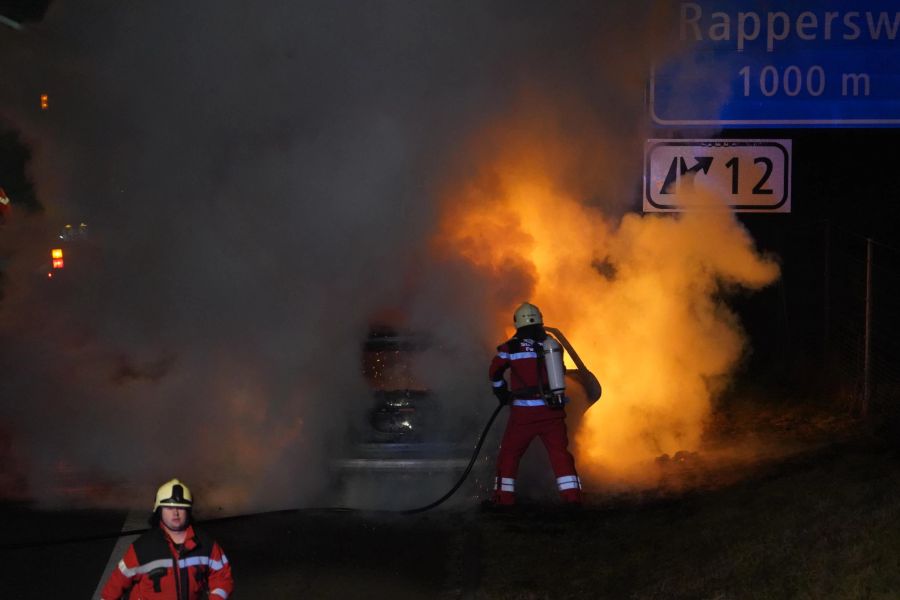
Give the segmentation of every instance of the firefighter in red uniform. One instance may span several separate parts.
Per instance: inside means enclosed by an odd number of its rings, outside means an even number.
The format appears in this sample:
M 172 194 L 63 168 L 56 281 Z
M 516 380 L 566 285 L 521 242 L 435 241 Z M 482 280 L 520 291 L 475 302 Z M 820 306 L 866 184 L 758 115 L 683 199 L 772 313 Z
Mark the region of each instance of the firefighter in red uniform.
M 227 599 L 233 588 L 230 565 L 221 547 L 203 531 L 191 525 L 192 496 L 188 487 L 177 479 L 171 479 L 159 488 L 150 522 L 152 529 L 139 537 L 128 549 L 101 592 L 101 600 L 118 600 L 131 589 L 130 599 L 151 600 L 168 600 Z
M 489 374 L 493 389 L 501 405 L 511 404 L 509 418 L 498 455 L 494 502 L 498 506 L 515 504 L 516 476 L 520 460 L 532 440 L 539 436 L 547 451 L 556 477 L 557 488 L 564 503 L 571 505 L 580 505 L 582 501 L 582 485 L 576 471 L 573 457 L 568 450 L 568 440 L 565 419 L 564 373 L 559 343 L 544 331 L 542 315 L 538 307 L 524 302 L 514 313 L 514 322 L 517 329 L 515 336 L 497 348 L 498 352 L 491 362 Z M 503 376 L 509 369 L 509 383 Z

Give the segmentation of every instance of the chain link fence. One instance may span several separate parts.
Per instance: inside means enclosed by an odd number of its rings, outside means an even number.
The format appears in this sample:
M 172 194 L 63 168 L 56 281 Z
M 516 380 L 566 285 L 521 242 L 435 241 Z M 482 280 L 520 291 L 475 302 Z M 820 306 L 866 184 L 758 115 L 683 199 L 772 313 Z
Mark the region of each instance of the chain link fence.
M 858 234 L 841 223 L 823 220 L 804 223 L 798 219 L 789 224 L 751 223 L 751 230 L 762 248 L 771 250 L 781 262 L 782 276 L 778 282 L 736 306 L 750 334 L 752 357 L 746 371 L 748 375 L 763 377 L 825 399 L 835 399 L 855 415 L 864 417 L 881 412 L 900 414 L 900 305 L 896 298 L 900 289 L 900 249 L 887 241 Z
M 900 392 L 900 370 L 897 335 L 900 330 L 900 310 L 897 305 L 896 294 L 900 286 L 900 250 L 870 238 L 863 238 L 838 230 L 832 238 L 847 238 L 843 243 L 845 253 L 834 257 L 834 265 L 840 265 L 852 286 L 842 292 L 841 303 L 836 303 L 834 316 L 840 323 L 833 345 L 835 359 L 842 365 L 841 376 L 848 386 L 854 409 L 867 417 L 873 408 L 876 412 L 893 412 L 893 405 Z M 839 287 L 841 279 L 833 280 Z

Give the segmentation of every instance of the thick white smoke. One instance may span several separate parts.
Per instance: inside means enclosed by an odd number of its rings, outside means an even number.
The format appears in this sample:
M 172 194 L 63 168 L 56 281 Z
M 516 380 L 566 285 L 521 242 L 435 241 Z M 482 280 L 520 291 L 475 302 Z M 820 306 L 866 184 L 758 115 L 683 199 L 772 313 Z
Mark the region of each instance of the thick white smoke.
M 12 440 L 14 463 L 30 493 L 51 500 L 59 490 L 60 473 L 74 470 L 100 480 L 145 487 L 176 474 L 206 489 L 216 502 L 233 506 L 282 506 L 311 501 L 324 485 L 328 459 L 369 406 L 369 393 L 360 372 L 359 347 L 373 315 L 385 307 L 401 309 L 411 327 L 430 333 L 439 343 L 423 362 L 430 384 L 452 407 L 447 419 L 474 424 L 491 407 L 483 379 L 497 312 L 515 304 L 527 288 L 511 286 L 504 297 L 468 263 L 429 250 L 447 181 L 468 178 L 467 140 L 506 113 L 526 89 L 540 89 L 542 96 L 593 108 L 560 125 L 571 134 L 572 172 L 557 174 L 589 190 L 585 200 L 619 215 L 632 203 L 644 134 L 643 83 L 659 16 L 649 3 L 419 3 L 254 3 L 223 1 L 128 3 L 56 0 L 44 21 L 25 32 L 2 32 L 0 62 L 8 91 L 0 102 L 2 125 L 20 130 L 35 151 L 32 172 L 45 213 L 28 218 L 21 215 L 3 229 L 1 244 L 10 255 L 0 308 L 0 424 Z M 87 221 L 93 236 L 70 261 L 78 281 L 46 281 L 40 267 L 58 226 L 71 221 Z M 605 146 L 635 159 L 598 167 L 592 153 L 600 135 Z M 50 111 L 35 109 L 39 93 L 50 94 Z

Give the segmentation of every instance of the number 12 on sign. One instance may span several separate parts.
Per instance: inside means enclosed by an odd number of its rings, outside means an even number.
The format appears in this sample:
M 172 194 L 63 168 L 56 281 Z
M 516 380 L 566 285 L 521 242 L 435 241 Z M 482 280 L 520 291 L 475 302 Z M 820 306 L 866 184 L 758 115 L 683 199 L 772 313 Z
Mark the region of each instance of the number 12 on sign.
M 647 140 L 645 147 L 644 183 L 644 212 L 673 212 L 689 210 L 723 209 L 744 212 L 790 212 L 790 170 L 791 140 L 729 140 L 713 139 L 691 140 L 657 140 Z

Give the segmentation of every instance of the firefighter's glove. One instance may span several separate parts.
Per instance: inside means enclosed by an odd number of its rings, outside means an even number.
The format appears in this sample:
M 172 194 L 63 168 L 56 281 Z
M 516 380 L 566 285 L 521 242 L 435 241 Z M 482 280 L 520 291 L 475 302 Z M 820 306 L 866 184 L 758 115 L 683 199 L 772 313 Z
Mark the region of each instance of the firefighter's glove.
M 500 406 L 508 405 L 512 398 L 512 393 L 505 387 L 500 387 L 498 388 L 493 388 L 493 393 L 497 398 Z
M 551 393 L 544 398 L 548 406 L 553 409 L 559 409 L 563 408 L 564 404 L 564 396 L 561 394 Z

